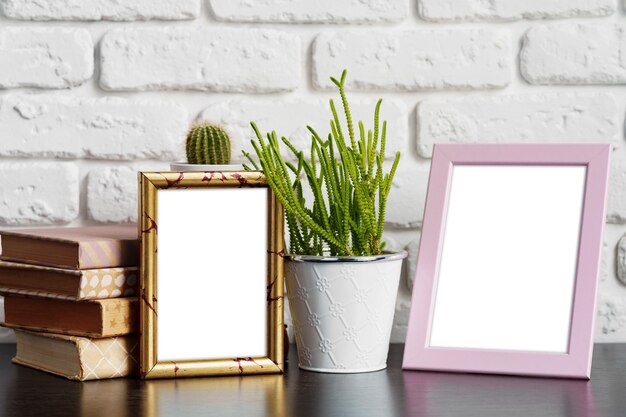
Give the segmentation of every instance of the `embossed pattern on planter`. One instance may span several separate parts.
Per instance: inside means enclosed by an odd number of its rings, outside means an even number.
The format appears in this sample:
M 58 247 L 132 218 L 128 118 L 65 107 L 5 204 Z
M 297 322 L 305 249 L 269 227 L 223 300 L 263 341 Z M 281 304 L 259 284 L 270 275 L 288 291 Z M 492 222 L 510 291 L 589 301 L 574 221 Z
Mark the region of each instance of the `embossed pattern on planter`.
M 348 372 L 371 371 L 385 368 L 394 313 L 394 307 L 399 283 L 402 260 L 383 262 L 344 262 L 322 263 L 286 261 L 286 284 L 298 349 L 300 367 L 333 372 Z

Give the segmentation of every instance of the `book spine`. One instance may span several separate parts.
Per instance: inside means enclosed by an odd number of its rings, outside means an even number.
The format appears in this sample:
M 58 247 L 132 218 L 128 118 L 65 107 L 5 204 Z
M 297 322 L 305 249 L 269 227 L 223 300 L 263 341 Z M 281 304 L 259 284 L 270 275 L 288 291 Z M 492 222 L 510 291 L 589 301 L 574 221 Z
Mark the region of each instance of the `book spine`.
M 138 368 L 137 354 L 138 352 L 138 341 L 136 337 L 115 337 L 106 339 L 93 339 L 81 338 L 75 342 L 78 350 L 81 370 L 76 379 L 83 381 L 90 380 L 106 379 L 131 376 L 137 374 Z
M 78 245 L 78 269 L 88 269 L 107 268 L 138 265 L 138 241 L 130 240 L 103 240 L 101 241 L 80 241 Z
M 39 300 L 29 297 L 17 297 L 9 296 L 4 298 L 5 304 L 5 322 L 0 322 L 0 326 L 21 330 L 69 335 L 73 336 L 93 338 L 104 338 L 127 335 L 137 331 L 138 323 L 137 298 L 123 298 L 104 300 L 97 302 L 87 302 L 61 301 L 43 298 Z M 97 316 L 92 317 L 93 313 L 88 311 L 94 308 L 98 310 Z M 74 315 L 83 316 L 77 319 Z M 89 321 L 84 319 L 90 317 Z
M 111 302 L 101 303 L 100 305 L 102 316 L 102 332 L 104 336 L 124 335 L 133 333 L 137 331 L 139 326 L 138 302 L 136 298 L 124 298 L 115 300 Z
M 79 257 L 78 264 L 80 269 L 90 269 L 111 267 L 120 266 L 122 261 L 122 246 L 120 241 L 81 241 L 79 244 Z
M 103 270 L 87 270 L 83 272 L 80 281 L 80 288 L 76 298 L 79 300 L 99 299 L 136 296 L 137 292 L 137 287 L 138 281 L 137 277 L 138 271 L 135 269 L 128 270 L 120 269 L 107 269 Z

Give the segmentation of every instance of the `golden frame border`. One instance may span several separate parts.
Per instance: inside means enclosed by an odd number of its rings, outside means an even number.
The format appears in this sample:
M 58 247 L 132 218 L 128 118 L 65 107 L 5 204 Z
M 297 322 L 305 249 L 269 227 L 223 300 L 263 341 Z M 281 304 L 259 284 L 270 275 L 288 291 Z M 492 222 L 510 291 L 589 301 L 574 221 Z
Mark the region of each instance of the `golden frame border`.
M 283 207 L 271 190 L 263 173 L 258 171 L 239 171 L 235 172 L 139 172 L 140 201 L 139 206 L 140 273 L 140 375 L 142 379 L 188 377 L 222 375 L 237 375 L 282 373 L 284 368 L 284 282 L 283 269 L 284 247 L 284 224 Z M 161 189 L 178 188 L 209 188 L 213 187 L 264 187 L 268 189 L 268 250 L 267 293 L 267 357 L 230 358 L 205 360 L 171 361 L 158 361 L 156 340 L 158 313 L 157 272 L 157 250 L 158 216 L 157 191 Z

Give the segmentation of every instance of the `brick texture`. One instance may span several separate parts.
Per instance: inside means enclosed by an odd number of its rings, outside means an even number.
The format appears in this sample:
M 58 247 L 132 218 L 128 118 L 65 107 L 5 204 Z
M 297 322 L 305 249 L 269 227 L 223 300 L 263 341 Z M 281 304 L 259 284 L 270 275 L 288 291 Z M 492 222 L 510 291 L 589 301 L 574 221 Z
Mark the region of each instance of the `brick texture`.
M 439 98 L 427 99 L 419 103 L 417 109 L 417 151 L 423 157 L 431 157 L 433 144 L 442 143 L 536 143 L 549 142 L 553 143 L 586 142 L 617 143 L 620 125 L 616 102 L 611 96 L 604 94 L 543 93 L 537 94 L 482 96 L 448 99 Z
M 169 171 L 169 164 L 159 163 L 145 163 L 140 165 L 96 168 L 89 172 L 87 183 L 87 208 L 90 219 L 103 223 L 120 223 L 137 222 L 138 212 L 138 171 Z
M 78 168 L 72 163 L 32 162 L 17 163 L 7 162 L 0 162 L 0 224 L 14 226 L 61 223 L 66 223 L 72 221 L 78 216 L 79 204 Z
M 626 162 L 619 160 L 613 162 L 611 171 L 610 171 L 608 196 L 607 217 L 608 222 L 619 224 L 626 224 Z
M 186 109 L 170 102 L 156 100 L 111 98 L 81 98 L 72 96 L 46 95 L 7 95 L 0 98 L 0 137 L 9 139 L 0 141 L 0 156 L 13 156 L 26 157 L 31 156 L 98 159 L 161 159 L 165 160 L 180 159 L 184 152 L 184 137 L 188 122 Z
M 0 88 L 30 87 L 49 88 L 66 88 L 80 85 L 90 78 L 94 70 L 94 50 L 92 40 L 89 32 L 83 29 L 57 28 L 25 28 L 14 27 L 0 29 Z
M 388 201 L 387 210 L 386 223 L 391 226 L 402 228 L 413 228 L 421 226 L 424 210 L 425 199 L 428 182 L 429 168 L 427 165 L 418 165 L 406 158 L 400 162 L 400 164 L 393 182 Z
M 1 0 L 0 5 L 5 16 L 15 19 L 43 21 L 54 20 L 87 21 L 125 21 L 158 19 L 163 20 L 172 20 L 195 19 L 199 14 L 201 0 L 178 0 L 174 1 L 164 0 L 59 0 Z
M 511 82 L 513 57 L 509 48 L 510 41 L 506 31 L 479 29 L 439 29 L 437 30 L 381 31 L 367 30 L 332 32 L 324 32 L 317 37 L 313 46 L 313 80 L 316 87 L 326 89 L 333 86 L 328 76 L 338 76 L 343 68 L 349 68 L 348 87 L 356 89 L 384 89 L 406 91 L 430 89 L 467 89 L 504 87 Z
M 106 33 L 101 42 L 101 87 L 107 90 L 132 90 L 187 89 L 238 92 L 261 92 L 288 91 L 296 88 L 300 80 L 300 43 L 298 37 L 281 31 L 252 29 L 195 29 L 178 27 L 166 28 L 116 29 Z
M 403 20 L 408 14 L 408 2 L 404 0 L 371 1 L 353 0 L 342 1 L 332 0 L 292 0 L 277 2 L 269 2 L 265 0 L 209 0 L 212 12 L 218 20 L 236 22 L 270 22 L 293 23 L 363 23 L 396 22 Z
M 527 32 L 523 40 L 523 46 L 520 53 L 520 68 L 522 76 L 531 84 L 626 84 L 626 67 L 622 59 L 623 51 L 626 47 L 626 36 L 623 25 L 605 24 L 559 23 L 534 27 Z
M 580 17 L 598 17 L 611 15 L 615 12 L 616 6 L 614 0 L 494 0 L 486 1 L 464 0 L 418 0 L 419 16 L 426 20 L 438 22 L 461 21 L 505 21 L 525 19 L 546 19 Z

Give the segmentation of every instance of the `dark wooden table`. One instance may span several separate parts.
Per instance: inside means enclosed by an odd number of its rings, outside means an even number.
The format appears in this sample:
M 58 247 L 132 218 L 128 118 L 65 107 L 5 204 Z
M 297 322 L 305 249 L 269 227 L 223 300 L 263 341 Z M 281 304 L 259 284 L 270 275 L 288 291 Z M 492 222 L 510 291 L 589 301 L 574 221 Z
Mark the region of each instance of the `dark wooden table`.
M 97 417 L 172 416 L 182 417 L 205 416 L 237 417 L 272 416 L 322 417 L 413 416 L 547 417 L 558 416 L 595 417 L 626 416 L 626 344 L 608 345 L 595 346 L 592 380 L 588 381 L 402 371 L 400 367 L 403 345 L 391 345 L 388 370 L 366 374 L 338 375 L 298 371 L 295 349 L 291 349 L 290 365 L 285 376 L 255 376 L 143 381 L 135 379 L 119 379 L 78 383 L 12 364 L 10 360 L 14 353 L 14 345 L 0 345 L 0 413 L 4 416 L 74 416 Z

